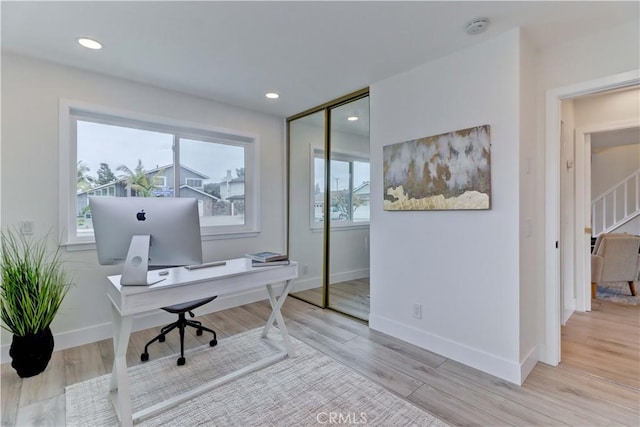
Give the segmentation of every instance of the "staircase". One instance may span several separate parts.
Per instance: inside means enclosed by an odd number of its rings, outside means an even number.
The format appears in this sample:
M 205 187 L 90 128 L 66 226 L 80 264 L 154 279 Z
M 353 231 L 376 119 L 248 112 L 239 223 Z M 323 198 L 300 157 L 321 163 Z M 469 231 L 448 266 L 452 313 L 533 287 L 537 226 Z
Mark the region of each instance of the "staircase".
M 639 169 L 594 199 L 591 206 L 592 214 L 592 236 L 596 237 L 600 234 L 610 232 L 636 217 L 640 216 L 640 169 Z

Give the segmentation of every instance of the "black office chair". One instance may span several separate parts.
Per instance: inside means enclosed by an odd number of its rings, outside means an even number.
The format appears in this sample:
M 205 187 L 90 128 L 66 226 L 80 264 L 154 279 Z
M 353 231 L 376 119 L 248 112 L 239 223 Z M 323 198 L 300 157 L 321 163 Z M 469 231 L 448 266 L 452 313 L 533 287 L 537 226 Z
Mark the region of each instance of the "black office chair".
M 146 344 L 144 351 L 141 355 L 141 361 L 144 362 L 149 360 L 148 346 L 156 341 L 164 342 L 168 333 L 175 328 L 179 328 L 180 336 L 181 355 L 177 361 L 177 365 L 184 365 L 186 360 L 184 357 L 184 331 L 186 326 L 197 328 L 196 335 L 201 336 L 204 330 L 213 334 L 213 339 L 208 343 L 212 347 L 217 345 L 217 339 L 216 332 L 206 327 L 202 326 L 201 322 L 186 319 L 185 313 L 189 313 L 190 317 L 194 317 L 193 310 L 214 300 L 218 296 L 214 296 L 198 300 L 161 308 L 170 313 L 178 314 L 179 317 L 177 321 L 162 328 L 161 333 Z

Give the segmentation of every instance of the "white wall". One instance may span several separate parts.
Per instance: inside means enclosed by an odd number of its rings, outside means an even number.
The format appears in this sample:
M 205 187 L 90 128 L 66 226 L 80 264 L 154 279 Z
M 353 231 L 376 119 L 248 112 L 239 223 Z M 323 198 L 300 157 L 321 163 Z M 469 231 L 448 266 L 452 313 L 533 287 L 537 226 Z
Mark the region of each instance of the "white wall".
M 537 57 L 525 34 L 521 34 L 519 56 L 520 61 L 519 76 L 520 80 L 519 137 L 520 144 L 519 165 L 519 238 L 520 250 L 519 257 L 520 267 L 519 322 L 519 356 L 520 374 L 517 382 L 523 382 L 538 361 L 539 357 L 537 350 L 537 331 L 536 324 L 532 320 L 535 316 L 537 306 L 536 302 L 537 286 L 535 279 L 536 266 L 535 249 L 535 237 L 536 231 L 533 226 L 535 218 L 535 191 L 536 173 L 534 165 L 537 139 L 536 134 L 536 84 L 535 65 Z
M 203 124 L 258 135 L 260 147 L 261 219 L 261 233 L 256 237 L 202 242 L 205 260 L 222 259 L 241 256 L 247 252 L 260 249 L 283 251 L 285 247 L 284 119 L 236 108 L 194 97 L 10 54 L 2 53 L 2 227 L 12 226 L 25 219 L 34 220 L 36 235 L 51 231 L 54 236 L 58 235 L 58 104 L 60 97 L 123 110 Z M 95 251 L 65 252 L 66 268 L 76 281 L 52 326 L 57 350 L 111 336 L 109 303 L 104 292 L 105 275 L 119 273 L 119 268 L 98 266 Z M 146 327 L 163 322 L 172 317 L 152 316 L 137 320 L 134 328 Z M 206 310 L 220 309 L 231 302 L 220 299 L 208 306 Z M 243 302 L 266 298 L 265 292 L 245 296 Z M 10 339 L 4 330 L 2 337 L 3 360 Z
M 592 154 L 592 200 L 599 196 L 606 191 L 633 173 L 640 169 L 640 142 L 632 145 L 627 145 L 615 146 L 600 150 Z M 624 232 L 637 235 L 640 235 L 640 216 L 635 218 L 619 227 L 614 230 L 616 232 Z M 624 199 L 621 193 L 618 193 L 617 204 L 617 216 L 619 219 L 624 212 Z M 635 203 L 635 199 L 630 199 L 628 209 L 632 209 L 631 204 Z M 608 198 L 607 208 L 612 206 L 612 199 Z
M 637 235 L 640 235 L 640 217 L 635 217 L 634 219 L 622 225 L 614 230 L 614 232 L 619 233 L 625 233 Z
M 485 43 L 424 65 L 371 86 L 371 172 L 372 176 L 371 231 L 371 304 L 370 327 L 397 337 L 513 382 L 520 382 L 519 272 L 519 186 L 520 154 L 519 149 L 520 35 L 517 29 Z M 492 208 L 486 211 L 426 211 L 384 212 L 382 206 L 382 146 L 484 124 L 491 125 Z M 422 304 L 422 319 L 411 318 L 413 303 Z
M 638 36 L 640 29 L 640 20 L 635 20 L 623 25 L 599 32 L 580 38 L 568 41 L 560 40 L 552 47 L 541 51 L 537 68 L 538 80 L 538 96 L 544 96 L 547 90 L 566 86 L 628 71 L 638 69 L 640 62 L 640 54 Z M 544 110 L 544 104 L 538 104 L 540 109 Z M 538 120 L 544 120 L 543 114 Z
M 621 91 L 607 92 L 600 94 L 589 96 L 576 98 L 574 101 L 575 113 L 575 125 L 577 129 L 598 126 L 628 120 L 637 120 L 640 116 L 640 89 L 630 89 Z
M 615 146 L 599 150 L 592 154 L 592 199 L 594 199 L 627 177 L 632 173 L 640 169 L 640 142 L 632 145 L 625 145 Z

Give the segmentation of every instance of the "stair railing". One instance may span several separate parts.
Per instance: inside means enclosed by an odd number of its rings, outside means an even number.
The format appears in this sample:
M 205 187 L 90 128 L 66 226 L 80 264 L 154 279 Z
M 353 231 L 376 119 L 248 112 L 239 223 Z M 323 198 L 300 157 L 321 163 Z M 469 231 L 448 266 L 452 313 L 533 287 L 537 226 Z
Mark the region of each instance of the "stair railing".
M 597 197 L 592 202 L 592 236 L 596 236 L 600 234 L 609 232 L 640 215 L 640 168 L 628 176 Z

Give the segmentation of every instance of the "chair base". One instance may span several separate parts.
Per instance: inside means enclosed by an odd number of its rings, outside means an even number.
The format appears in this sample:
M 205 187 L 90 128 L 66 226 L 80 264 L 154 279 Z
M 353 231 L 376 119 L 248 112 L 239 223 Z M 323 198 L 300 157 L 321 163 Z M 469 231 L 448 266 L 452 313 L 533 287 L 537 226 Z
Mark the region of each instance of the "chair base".
M 178 313 L 179 317 L 177 321 L 162 328 L 160 334 L 155 337 L 146 344 L 143 352 L 140 357 L 141 361 L 145 362 L 149 360 L 148 346 L 157 341 L 160 342 L 164 342 L 168 333 L 174 329 L 178 328 L 180 335 L 180 348 L 181 346 L 180 356 L 177 360 L 177 365 L 181 366 L 185 364 L 186 360 L 184 356 L 184 334 L 187 326 L 192 327 L 196 329 L 196 335 L 201 336 L 204 330 L 212 334 L 214 338 L 208 343 L 212 347 L 217 345 L 217 336 L 215 331 L 206 327 L 202 326 L 201 322 L 186 319 L 185 313 Z

